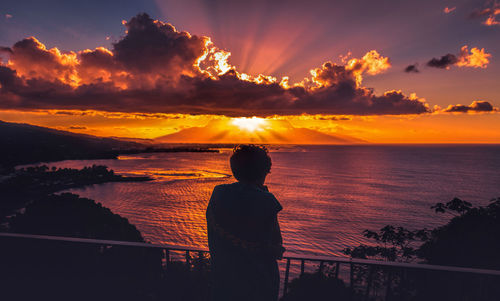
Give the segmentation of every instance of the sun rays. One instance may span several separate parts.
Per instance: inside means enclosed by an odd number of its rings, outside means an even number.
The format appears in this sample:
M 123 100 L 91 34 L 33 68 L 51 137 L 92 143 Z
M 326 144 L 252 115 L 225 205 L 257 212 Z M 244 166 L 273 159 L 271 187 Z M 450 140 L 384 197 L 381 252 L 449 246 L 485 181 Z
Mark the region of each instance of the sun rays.
M 262 131 L 264 126 L 268 123 L 265 119 L 256 117 L 255 116 L 251 118 L 244 118 L 246 117 L 238 118 L 234 118 L 231 120 L 231 124 L 236 126 L 241 130 L 243 130 L 249 132 Z

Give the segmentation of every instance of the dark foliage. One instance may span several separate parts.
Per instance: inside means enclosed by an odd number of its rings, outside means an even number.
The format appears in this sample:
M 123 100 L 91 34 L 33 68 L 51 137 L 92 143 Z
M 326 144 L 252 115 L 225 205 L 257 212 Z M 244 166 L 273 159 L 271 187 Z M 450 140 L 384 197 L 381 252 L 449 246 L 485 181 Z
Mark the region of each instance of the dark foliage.
M 365 300 L 362 296 L 349 287 L 347 287 L 343 281 L 335 277 L 331 270 L 325 270 L 325 272 L 318 271 L 313 273 L 305 273 L 299 277 L 294 279 L 290 282 L 288 292 L 279 301 L 310 301 L 331 300 L 348 301 Z
M 2 247 L 0 251 L 0 282 L 5 285 L 3 293 L 8 300 L 30 300 L 34 299 L 53 300 L 147 300 L 150 293 L 155 291 L 155 287 L 161 274 L 161 254 L 159 250 L 136 247 L 116 246 L 109 246 L 97 244 L 87 244 L 16 238 L 2 238 Z M 141 242 L 145 241 L 139 231 L 125 219 L 90 199 L 81 198 L 73 194 L 66 193 L 59 195 L 46 196 L 28 205 L 23 213 L 11 218 L 10 227 L 12 232 L 22 233 Z
M 163 300 L 178 301 L 212 301 L 210 298 L 210 267 L 208 258 L 195 256 L 196 257 L 190 259 L 190 263 L 188 266 L 183 262 L 178 261 L 170 262 L 166 267 L 161 288 L 157 291 Z
M 462 215 L 466 213 L 472 209 L 472 204 L 466 201 L 464 201 L 458 198 L 454 198 L 454 199 L 447 203 L 446 204 L 442 203 L 438 203 L 433 206 L 431 206 L 431 209 L 434 209 L 436 213 L 452 213 L 454 212 L 460 214 L 458 215 Z
M 64 193 L 60 195 L 49 195 L 30 204 L 26 207 L 23 214 L 19 214 L 12 218 L 9 224 L 11 232 L 75 237 L 144 242 L 142 236 L 135 226 L 129 223 L 127 219 L 113 213 L 109 209 L 94 201 L 86 198 L 81 198 L 77 195 L 69 193 Z
M 98 184 L 109 182 L 142 181 L 152 180 L 147 177 L 125 177 L 120 175 L 116 175 L 114 171 L 103 165 L 94 165 L 80 169 L 62 168 L 57 168 L 53 167 L 50 169 L 45 165 L 23 168 L 17 170 L 0 182 L 0 194 L 11 194 L 11 196 L 22 195 L 31 192 L 41 195 L 66 189 L 85 186 L 85 185 Z
M 52 167 L 50 170 L 45 164 L 41 166 L 22 168 L 3 178 L 0 182 L 0 223 L 5 216 L 10 215 L 14 211 L 24 207 L 28 203 L 44 197 L 49 194 L 59 191 L 72 188 L 81 187 L 87 185 L 109 182 L 142 181 L 152 180 L 147 177 L 126 177 L 116 174 L 105 166 L 94 165 L 90 167 L 84 167 L 82 170 L 66 168 L 58 168 Z
M 425 229 L 412 231 L 399 227 L 387 226 L 376 232 L 365 230 L 363 235 L 374 240 L 375 244 L 370 246 L 362 245 L 352 248 L 345 249 L 344 253 L 357 258 L 382 259 L 392 261 L 414 261 L 420 258 L 431 264 L 493 269 L 500 269 L 500 239 L 500 198 L 494 199 L 487 207 L 473 207 L 471 203 L 455 198 L 447 203 L 438 203 L 430 208 L 437 213 L 449 214 L 453 216 L 447 224 L 429 231 Z M 493 297 L 500 294 L 498 278 L 492 278 L 464 273 L 456 273 L 433 271 L 406 271 L 395 269 L 383 269 L 379 268 L 371 270 L 361 267 L 354 267 L 354 277 L 355 283 L 366 283 L 370 273 L 378 275 L 374 279 L 383 280 L 381 287 L 386 287 L 387 300 L 497 300 Z M 387 283 L 390 283 L 390 289 L 387 289 Z
M 471 267 L 491 269 L 500 269 L 500 198 L 492 200 L 488 206 L 484 207 L 472 207 L 470 203 L 456 199 L 444 205 L 440 203 L 433 207 L 438 212 L 449 212 L 457 214 L 445 225 L 432 230 L 430 238 L 419 248 L 419 257 L 425 259 L 428 263 Z
M 453 217 L 446 225 L 436 228 L 431 231 L 424 229 L 411 231 L 402 227 L 386 226 L 376 232 L 368 230 L 364 230 L 364 236 L 375 241 L 375 245 L 360 245 L 356 247 L 344 249 L 344 253 L 356 258 L 363 258 L 382 259 L 392 261 L 413 261 L 419 258 L 423 259 L 428 263 L 435 264 L 494 269 L 500 269 L 500 257 L 496 255 L 500 252 L 500 225 L 500 198 L 493 199 L 487 207 L 473 207 L 471 203 L 455 198 L 447 203 L 438 203 L 430 208 L 437 213 L 451 214 Z
M 377 232 L 366 230 L 362 233 L 366 237 L 374 240 L 378 244 L 374 246 L 363 245 L 351 248 L 347 248 L 343 250 L 344 254 L 348 255 L 352 257 L 365 259 L 369 258 L 376 259 L 382 259 L 390 261 L 410 261 L 416 257 L 416 242 L 426 241 L 429 233 L 426 229 L 411 231 L 402 227 L 396 227 L 388 225 L 382 228 Z

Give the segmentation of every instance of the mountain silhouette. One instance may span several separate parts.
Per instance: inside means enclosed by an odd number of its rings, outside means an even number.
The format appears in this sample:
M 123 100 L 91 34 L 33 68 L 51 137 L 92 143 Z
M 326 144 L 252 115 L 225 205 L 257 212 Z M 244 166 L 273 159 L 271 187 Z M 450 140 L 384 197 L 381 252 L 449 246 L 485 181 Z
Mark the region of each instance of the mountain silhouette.
M 181 130 L 175 133 L 162 136 L 154 139 L 154 143 L 254 143 L 277 144 L 344 144 L 363 143 L 363 140 L 344 135 L 331 135 L 305 128 L 299 128 L 293 127 L 291 123 L 285 120 L 266 120 L 265 124 L 253 131 L 243 129 L 233 124 L 231 120 L 213 120 L 203 127 L 193 127 Z
M 87 159 L 112 158 L 116 156 L 116 150 L 124 148 L 138 148 L 140 144 L 132 142 L 118 140 L 110 138 L 105 138 L 82 134 L 77 134 L 65 131 L 25 124 L 0 121 L 0 138 L 3 144 L 0 150 L 0 173 L 11 170 L 15 165 L 42 162 L 57 161 L 71 159 Z

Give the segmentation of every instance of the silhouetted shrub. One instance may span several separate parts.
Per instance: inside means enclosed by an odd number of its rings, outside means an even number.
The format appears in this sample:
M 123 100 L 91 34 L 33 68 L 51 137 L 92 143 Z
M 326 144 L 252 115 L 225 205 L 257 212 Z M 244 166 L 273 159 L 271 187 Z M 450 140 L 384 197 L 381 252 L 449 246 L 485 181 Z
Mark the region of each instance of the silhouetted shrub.
M 8 299 L 27 300 L 37 299 L 52 300 L 147 300 L 157 293 L 157 287 L 162 275 L 161 251 L 157 249 L 136 247 L 103 245 L 99 244 L 16 238 L 2 238 L 2 247 L 0 251 L 0 278 L 5 287 L 3 293 Z M 81 198 L 73 194 L 65 193 L 60 195 L 45 196 L 27 206 L 25 212 L 12 218 L 10 225 L 13 232 L 36 234 L 112 240 L 121 240 L 139 242 L 144 241 L 139 231 L 125 219 L 90 199 Z M 23 289 L 30 286 L 29 290 Z
M 448 212 L 457 214 L 445 225 L 432 230 L 430 237 L 418 250 L 418 255 L 429 263 L 434 264 L 449 265 L 493 269 L 500 269 L 500 198 L 492 200 L 490 204 L 485 207 L 472 207 L 470 203 L 464 202 L 459 199 L 455 199 L 446 204 L 438 204 L 432 207 L 438 212 L 444 213 Z
M 160 296 L 165 300 L 174 301 L 206 301 L 210 300 L 210 273 L 209 262 L 207 258 L 193 258 L 190 265 L 187 265 L 183 262 L 178 261 L 170 262 L 165 270 L 163 282 L 160 292 Z
M 349 300 L 354 301 L 359 300 L 363 300 L 362 296 L 358 294 L 353 290 L 345 285 L 343 281 L 334 277 L 330 274 L 326 273 L 314 272 L 316 273 L 305 273 L 299 277 L 294 279 L 290 283 L 288 292 L 279 300 L 284 301 L 310 301 L 333 300 L 345 301 Z
M 127 219 L 111 212 L 111 210 L 92 200 L 85 198 L 81 198 L 77 195 L 69 193 L 65 193 L 58 195 L 48 195 L 27 205 L 23 213 L 17 215 L 11 219 L 9 223 L 11 232 L 74 237 L 144 242 L 144 240 L 141 234 L 134 225 L 130 224 Z
M 425 229 L 413 231 L 407 229 L 403 227 L 396 227 L 388 225 L 376 232 L 369 230 L 365 230 L 362 234 L 366 237 L 374 240 L 378 244 L 374 246 L 370 246 L 362 244 L 356 247 L 343 249 L 343 253 L 355 258 L 369 259 L 381 259 L 391 261 L 411 261 L 416 257 L 418 242 L 426 241 L 429 235 L 429 231 Z
M 368 230 L 364 230 L 364 236 L 375 241 L 375 245 L 362 245 L 352 248 L 345 249 L 344 253 L 356 258 L 371 259 L 380 259 L 392 261 L 415 261 L 419 258 L 431 264 L 493 269 L 500 269 L 500 239 L 500 198 L 494 199 L 487 207 L 474 207 L 469 203 L 455 198 L 446 204 L 438 203 L 431 207 L 438 213 L 452 214 L 452 218 L 447 224 L 429 231 L 425 229 L 412 231 L 402 227 L 386 226 L 376 232 Z M 390 282 L 391 287 L 387 292 L 387 300 L 450 300 L 454 299 L 469 300 L 495 300 L 491 297 L 500 295 L 500 282 L 498 277 L 494 278 L 463 273 L 441 272 L 420 270 L 406 271 L 395 269 L 377 269 L 377 279 L 385 279 L 386 283 Z M 367 269 L 360 267 L 354 270 L 355 283 L 365 283 L 368 276 Z
M 4 217 L 10 215 L 18 209 L 25 207 L 29 202 L 37 200 L 44 197 L 49 194 L 67 189 L 89 185 L 110 182 L 148 181 L 152 179 L 148 177 L 127 177 L 115 174 L 114 171 L 105 166 L 99 165 L 94 165 L 78 169 L 49 167 L 44 164 L 39 166 L 29 167 L 18 169 L 8 176 L 0 179 L 0 223 L 3 223 Z

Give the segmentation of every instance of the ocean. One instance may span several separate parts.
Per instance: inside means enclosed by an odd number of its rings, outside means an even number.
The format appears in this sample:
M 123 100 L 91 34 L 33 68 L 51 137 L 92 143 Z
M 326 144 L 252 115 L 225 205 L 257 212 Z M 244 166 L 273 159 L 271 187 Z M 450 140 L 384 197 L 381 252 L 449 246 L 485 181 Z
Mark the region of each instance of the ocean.
M 273 163 L 271 173 L 265 182 L 284 208 L 279 215 L 285 246 L 290 255 L 329 255 L 342 256 L 342 249 L 371 242 L 361 235 L 364 229 L 377 230 L 386 225 L 404 226 L 410 229 L 431 228 L 445 224 L 452 215 L 436 213 L 429 207 L 438 202 L 447 202 L 457 197 L 470 202 L 474 205 L 487 205 L 492 198 L 500 197 L 500 145 L 349 145 L 345 146 L 270 146 L 270 154 Z M 94 164 L 106 165 L 121 175 L 146 175 L 155 178 L 149 182 L 108 183 L 68 190 L 81 196 L 93 199 L 126 218 L 138 228 L 148 242 L 201 247 L 207 247 L 205 210 L 214 185 L 235 181 L 230 172 L 229 161 L 232 149 L 221 149 L 220 153 L 156 153 L 121 156 L 118 160 L 73 160 L 50 163 L 49 166 L 80 168 Z

